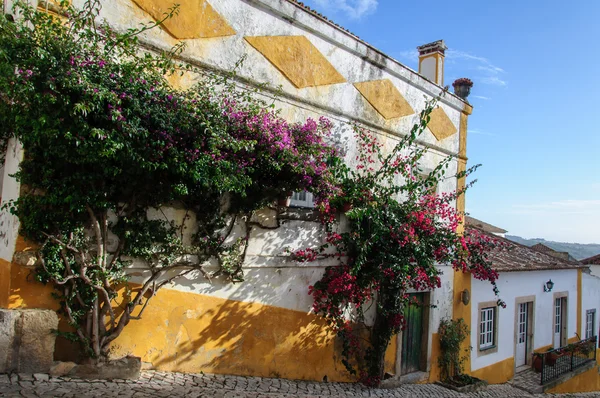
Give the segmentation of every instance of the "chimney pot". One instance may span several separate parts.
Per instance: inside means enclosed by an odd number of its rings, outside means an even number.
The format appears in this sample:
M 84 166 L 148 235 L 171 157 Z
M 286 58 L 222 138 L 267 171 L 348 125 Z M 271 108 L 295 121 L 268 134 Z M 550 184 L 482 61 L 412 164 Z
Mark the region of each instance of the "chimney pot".
M 419 53 L 419 74 L 439 85 L 443 87 L 444 77 L 444 66 L 445 50 L 447 50 L 444 40 L 440 40 L 420 46 L 417 47 Z

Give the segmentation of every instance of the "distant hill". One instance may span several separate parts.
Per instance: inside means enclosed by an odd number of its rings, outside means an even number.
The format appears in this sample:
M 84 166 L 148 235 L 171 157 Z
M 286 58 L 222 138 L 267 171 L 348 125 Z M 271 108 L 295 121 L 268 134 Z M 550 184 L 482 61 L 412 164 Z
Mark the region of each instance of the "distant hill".
M 541 243 L 559 252 L 569 252 L 569 254 L 578 260 L 584 259 L 595 255 L 600 254 L 600 244 L 587 244 L 571 243 L 550 241 L 540 238 L 526 239 L 518 236 L 506 235 L 506 238 L 515 242 L 528 246 L 532 246 L 536 244 Z

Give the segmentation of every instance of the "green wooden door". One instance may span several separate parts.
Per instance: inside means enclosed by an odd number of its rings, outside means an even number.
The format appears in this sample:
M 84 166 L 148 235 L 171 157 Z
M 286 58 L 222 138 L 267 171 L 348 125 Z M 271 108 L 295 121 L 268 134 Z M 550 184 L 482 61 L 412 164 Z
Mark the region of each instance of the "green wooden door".
M 402 375 L 421 370 L 421 358 L 422 348 L 424 313 L 424 293 L 418 293 L 414 294 L 410 294 L 410 304 L 405 312 L 406 322 L 406 328 L 402 333 L 401 369 Z M 418 304 L 411 304 L 416 300 Z

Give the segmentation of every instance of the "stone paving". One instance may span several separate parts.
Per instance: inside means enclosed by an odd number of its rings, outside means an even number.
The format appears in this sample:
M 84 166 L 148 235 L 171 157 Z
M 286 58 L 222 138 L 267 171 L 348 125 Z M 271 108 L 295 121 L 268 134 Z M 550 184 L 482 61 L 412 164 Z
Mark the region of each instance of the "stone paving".
M 540 383 L 540 373 L 535 373 L 532 369 L 528 369 L 528 370 L 516 373 L 513 379 L 512 384 L 516 386 L 525 391 L 532 393 L 540 393 L 543 391 L 543 387 Z
M 600 393 L 586 393 L 559 395 L 532 395 L 509 384 L 489 386 L 486 390 L 475 393 L 458 393 L 433 384 L 407 384 L 395 389 L 370 389 L 356 384 L 344 383 L 324 383 L 263 378 L 199 374 L 187 374 L 144 371 L 139 380 L 131 381 L 122 380 L 104 381 L 96 381 L 73 379 L 67 377 L 57 378 L 42 374 L 0 374 L 0 397 L 100 397 L 104 398 L 119 397 L 200 397 L 223 398 L 286 398 L 384 397 L 480 397 L 484 398 L 503 397 L 547 397 L 558 396 L 566 398 L 600 397 Z

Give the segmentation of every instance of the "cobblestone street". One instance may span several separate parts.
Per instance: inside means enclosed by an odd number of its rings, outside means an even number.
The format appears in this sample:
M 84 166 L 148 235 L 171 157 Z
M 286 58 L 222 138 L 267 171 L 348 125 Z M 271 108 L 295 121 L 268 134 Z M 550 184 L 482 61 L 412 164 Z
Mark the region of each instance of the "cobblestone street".
M 369 389 L 359 385 L 344 383 L 322 383 L 276 379 L 214 375 L 168 373 L 147 371 L 142 374 L 139 380 L 133 381 L 118 380 L 110 381 L 88 381 L 66 378 L 54 378 L 44 374 L 29 375 L 25 374 L 0 375 L 0 396 L 5 397 L 100 397 L 104 398 L 117 397 L 213 397 L 217 398 L 236 397 L 245 398 L 342 397 L 535 397 L 508 384 L 489 386 L 486 390 L 476 393 L 461 394 L 436 385 L 429 384 L 419 385 L 415 384 L 405 385 L 395 389 Z M 537 396 L 551 397 L 555 396 L 569 398 L 600 397 L 600 393 L 583 393 L 559 395 L 546 394 Z

